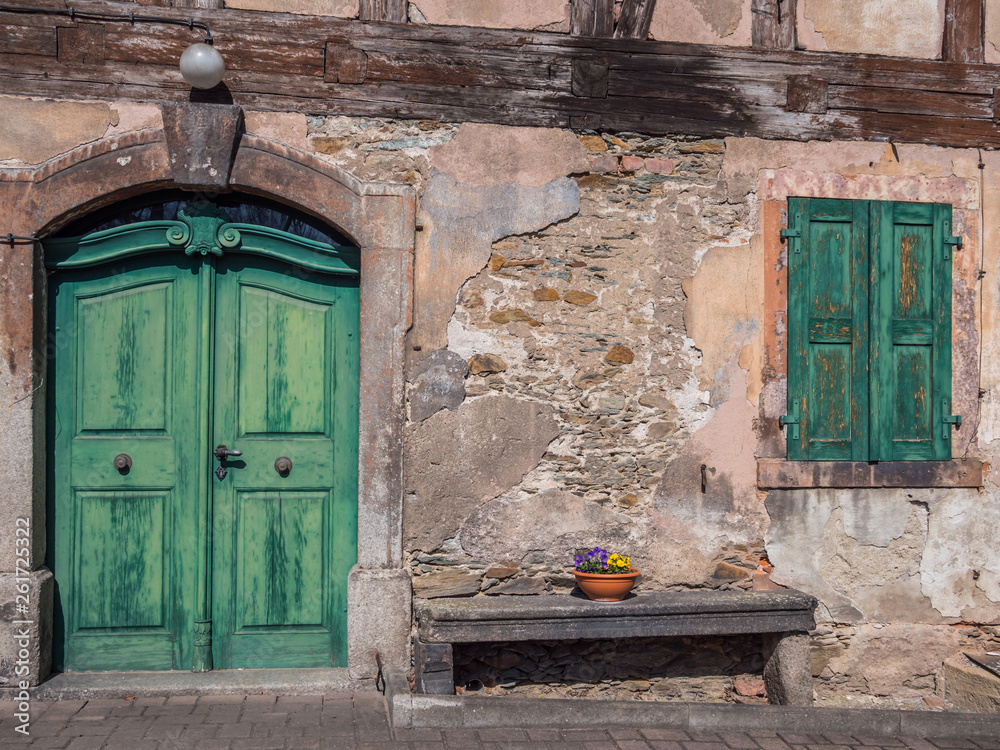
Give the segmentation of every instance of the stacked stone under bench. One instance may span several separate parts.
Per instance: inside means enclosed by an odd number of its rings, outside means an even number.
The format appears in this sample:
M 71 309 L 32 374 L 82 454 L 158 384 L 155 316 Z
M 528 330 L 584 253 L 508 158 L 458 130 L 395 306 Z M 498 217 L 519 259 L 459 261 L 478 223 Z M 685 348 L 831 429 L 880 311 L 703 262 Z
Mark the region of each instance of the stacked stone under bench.
M 606 603 L 590 601 L 578 594 L 519 597 L 480 597 L 465 599 L 416 600 L 417 630 L 415 649 L 417 692 L 429 694 L 454 694 L 453 644 L 523 641 L 764 634 L 764 678 L 769 702 L 788 705 L 811 705 L 813 694 L 808 631 L 814 628 L 815 597 L 793 590 L 759 592 L 701 591 L 640 593 L 620 602 Z

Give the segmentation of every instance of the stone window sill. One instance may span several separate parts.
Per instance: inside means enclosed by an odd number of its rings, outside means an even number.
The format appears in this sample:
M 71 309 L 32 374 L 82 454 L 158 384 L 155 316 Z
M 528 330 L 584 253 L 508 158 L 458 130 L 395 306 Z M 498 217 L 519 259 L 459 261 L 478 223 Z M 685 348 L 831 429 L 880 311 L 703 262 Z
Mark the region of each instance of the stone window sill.
M 983 462 L 975 459 L 956 459 L 949 461 L 854 462 L 848 461 L 790 461 L 782 459 L 757 459 L 757 485 L 759 489 L 848 488 L 981 488 L 984 484 Z

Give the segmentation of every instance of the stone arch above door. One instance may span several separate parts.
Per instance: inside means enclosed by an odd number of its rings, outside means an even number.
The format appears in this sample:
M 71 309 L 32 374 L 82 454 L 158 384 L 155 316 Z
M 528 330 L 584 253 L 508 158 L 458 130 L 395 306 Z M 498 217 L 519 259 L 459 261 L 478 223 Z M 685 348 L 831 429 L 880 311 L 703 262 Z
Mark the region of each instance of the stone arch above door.
M 349 579 L 348 659 L 352 677 L 368 677 L 376 674 L 375 651 L 385 665 L 409 665 L 410 582 L 402 560 L 402 442 L 404 415 L 403 344 L 411 322 L 415 195 L 410 186 L 363 182 L 312 155 L 258 136 L 242 133 L 238 126 L 231 132 L 232 160 L 223 184 L 202 187 L 203 192 L 241 191 L 289 204 L 337 227 L 361 247 L 361 286 L 358 562 Z M 45 374 L 45 277 L 39 251 L 29 243 L 13 245 L 0 254 L 0 336 L 5 343 L 0 362 L 0 402 L 9 415 L 0 434 L 2 444 L 19 447 L 17 455 L 0 467 L 0 516 L 32 520 L 31 567 L 38 572 L 39 586 L 52 586 L 43 569 L 45 554 L 44 494 L 45 476 L 44 382 Z M 36 168 L 1 170 L 0 180 L 0 234 L 44 238 L 78 217 L 135 195 L 171 187 L 193 188 L 189 174 L 178 174 L 177 149 L 187 147 L 198 165 L 198 150 L 213 146 L 197 133 L 178 146 L 178 132 L 156 128 L 113 137 L 80 147 Z M 30 677 L 35 684 L 49 671 L 45 648 L 52 616 L 44 604 L 34 613 L 38 632 Z M 16 570 L 14 538 L 0 541 L 0 579 Z M 186 105 L 196 112 L 214 105 Z

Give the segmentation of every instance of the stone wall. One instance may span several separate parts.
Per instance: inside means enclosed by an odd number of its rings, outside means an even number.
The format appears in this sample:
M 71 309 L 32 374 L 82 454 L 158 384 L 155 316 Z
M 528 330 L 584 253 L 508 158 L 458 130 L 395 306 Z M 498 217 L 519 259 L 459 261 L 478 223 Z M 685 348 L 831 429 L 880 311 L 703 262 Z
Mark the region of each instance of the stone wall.
M 953 370 L 955 408 L 964 420 L 953 441 L 955 456 L 980 457 L 994 467 L 1000 420 L 997 319 L 1000 308 L 1000 158 L 994 153 L 881 143 L 797 143 L 525 128 L 368 118 L 308 118 L 299 113 L 246 113 L 248 131 L 314 154 L 358 178 L 413 185 L 418 197 L 412 328 L 407 337 L 404 549 L 416 596 L 555 595 L 572 588 L 571 559 L 577 551 L 599 545 L 628 553 L 643 572 L 640 589 L 794 586 L 820 598 L 813 664 L 820 696 L 928 694 L 944 661 L 964 649 L 997 642 L 994 630 L 963 625 L 1000 619 L 1000 500 L 994 475 L 983 490 L 759 490 L 756 484 L 756 458 L 786 455 L 777 419 L 785 410 L 785 262 L 779 235 L 788 195 L 948 202 L 955 208 L 955 231 L 967 238 L 955 257 Z M 10 99 L 0 109 L 0 168 L 12 172 L 117 133 L 161 127 L 156 106 Z M 564 647 L 494 646 L 467 656 L 493 669 L 463 673 L 502 688 L 520 668 L 527 683 L 560 679 L 552 667 Z M 677 673 L 616 675 L 599 671 L 583 690 L 681 697 L 697 687 L 654 687 Z M 17 413 L 32 382 L 8 365 L 16 320 L 0 320 L 0 404 Z M 701 644 L 728 659 L 704 694 L 732 700 L 734 678 L 760 670 L 728 646 Z M 4 498 L 21 497 L 12 474 L 0 476 Z M 581 655 L 609 662 L 603 644 Z

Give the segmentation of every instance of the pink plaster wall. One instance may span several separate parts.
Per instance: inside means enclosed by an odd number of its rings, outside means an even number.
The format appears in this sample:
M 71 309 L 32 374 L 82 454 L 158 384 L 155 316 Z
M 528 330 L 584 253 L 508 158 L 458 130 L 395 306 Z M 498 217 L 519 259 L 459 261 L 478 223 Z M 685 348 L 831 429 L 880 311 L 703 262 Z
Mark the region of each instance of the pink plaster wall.
M 941 56 L 944 21 L 945 0 L 798 0 L 797 13 L 797 42 L 806 49 L 935 59 Z
M 526 29 L 542 29 L 565 32 L 569 30 L 569 4 L 563 0 L 416 0 L 413 4 L 428 24 L 499 28 Z M 411 21 L 418 20 L 411 17 Z
M 658 40 L 733 46 L 751 46 L 751 0 L 672 0 L 658 3 L 654 11 L 650 31 L 653 38 Z

